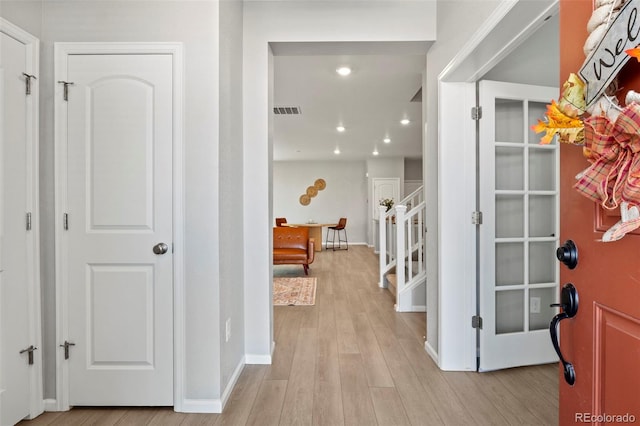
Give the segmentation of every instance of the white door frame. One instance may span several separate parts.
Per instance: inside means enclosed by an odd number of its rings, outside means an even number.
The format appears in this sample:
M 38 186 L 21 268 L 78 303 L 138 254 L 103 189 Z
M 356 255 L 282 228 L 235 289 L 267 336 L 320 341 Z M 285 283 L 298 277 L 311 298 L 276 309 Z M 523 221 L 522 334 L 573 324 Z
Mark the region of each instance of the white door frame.
M 183 135 L 183 76 L 184 68 L 182 43 L 54 43 L 55 81 L 61 80 L 67 73 L 67 56 L 77 54 L 170 54 L 173 59 L 173 161 L 173 291 L 174 340 L 173 344 L 174 360 L 173 377 L 174 411 L 181 411 L 185 398 L 184 382 L 185 372 L 185 305 L 184 282 L 184 198 Z M 55 90 L 55 193 L 56 315 L 56 344 L 61 344 L 68 339 L 68 309 L 67 300 L 68 283 L 67 277 L 68 273 L 64 260 L 67 254 L 66 237 L 63 228 L 63 215 L 65 211 L 67 158 L 66 145 L 66 127 L 67 117 L 62 84 L 57 84 Z M 69 397 L 68 364 L 65 360 L 63 351 L 59 347 L 56 356 L 56 411 L 70 410 Z
M 471 222 L 471 212 L 475 210 L 475 189 L 476 185 L 475 166 L 475 125 L 471 119 L 461 128 L 460 117 L 470 117 L 470 107 L 475 106 L 475 82 L 512 52 L 532 34 L 543 25 L 546 17 L 556 13 L 559 7 L 557 0 L 531 2 L 507 0 L 502 0 L 490 17 L 438 76 L 438 132 L 438 280 L 438 351 L 426 348 L 442 370 L 476 370 L 476 332 L 471 326 L 471 319 L 476 313 L 477 306 L 476 287 L 476 228 Z M 461 266 L 458 261 L 462 247 L 466 261 Z M 464 165 L 465 174 L 460 174 L 460 164 Z M 466 188 L 461 197 L 458 188 Z M 462 132 L 463 142 L 459 139 Z
M 28 243 L 29 252 L 30 274 L 27 281 L 28 288 L 30 327 L 31 339 L 39 350 L 34 352 L 34 363 L 30 378 L 30 418 L 34 418 L 44 411 L 43 393 L 42 342 L 42 322 L 40 269 L 39 182 L 39 87 L 38 80 L 32 78 L 31 85 L 31 94 L 27 98 L 27 156 L 30 160 L 27 170 L 27 185 L 30 190 L 27 197 L 31 214 L 31 231 Z M 6 20 L 0 17 L 0 32 L 4 33 L 25 45 L 27 65 L 24 72 L 40 79 L 39 66 L 39 39 Z

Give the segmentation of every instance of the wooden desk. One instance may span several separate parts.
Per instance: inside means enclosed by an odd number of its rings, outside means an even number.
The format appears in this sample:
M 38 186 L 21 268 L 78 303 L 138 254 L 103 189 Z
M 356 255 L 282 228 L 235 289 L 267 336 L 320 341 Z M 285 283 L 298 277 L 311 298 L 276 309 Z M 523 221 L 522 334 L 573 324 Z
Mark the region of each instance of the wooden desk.
M 322 245 L 323 241 L 322 234 L 322 228 L 324 227 L 337 226 L 337 223 L 325 224 L 319 223 L 315 223 L 293 224 L 287 223 L 282 226 L 297 227 L 307 227 L 309 231 L 309 238 L 313 238 L 315 242 L 315 251 L 317 252 L 322 251 Z

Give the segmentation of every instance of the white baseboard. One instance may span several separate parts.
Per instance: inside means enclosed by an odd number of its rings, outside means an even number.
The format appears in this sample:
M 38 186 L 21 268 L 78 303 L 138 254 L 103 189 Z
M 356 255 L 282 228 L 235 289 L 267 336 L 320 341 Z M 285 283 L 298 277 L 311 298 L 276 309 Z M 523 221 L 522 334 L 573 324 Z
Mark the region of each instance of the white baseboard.
M 233 390 L 242 372 L 245 365 L 245 357 L 243 357 L 234 370 L 227 385 L 224 390 L 220 399 L 187 399 L 183 400 L 180 412 L 189 413 L 222 413 L 224 407 L 228 401 Z M 44 399 L 44 405 L 45 411 L 58 411 L 57 402 L 55 399 Z
M 268 365 L 272 364 L 273 355 L 275 348 L 275 343 L 273 340 L 271 348 L 271 355 L 245 354 L 245 364 L 255 364 Z
M 245 363 L 248 364 L 267 364 L 267 365 L 272 363 L 272 356 L 268 355 L 246 354 L 245 355 Z
M 222 413 L 236 384 L 245 365 L 245 358 L 244 355 L 234 370 L 227 385 L 224 390 L 220 399 L 185 399 L 182 403 L 180 412 L 189 413 Z
M 229 381 L 222 394 L 221 399 L 221 407 L 222 411 L 226 405 L 233 390 L 242 372 L 245 365 L 245 357 L 243 356 L 239 363 L 232 374 Z
M 434 361 L 438 367 L 440 367 L 439 358 L 437 351 L 434 349 L 428 341 L 425 341 L 425 349 L 428 354 Z
M 44 411 L 59 411 L 58 405 L 56 399 L 44 399 L 43 403 L 44 407 Z
M 219 399 L 185 399 L 182 403 L 182 408 L 179 412 L 190 413 L 222 413 L 222 401 Z
M 426 312 L 426 306 L 424 305 L 413 305 L 408 308 L 409 309 L 403 310 L 398 310 L 398 305 L 394 303 L 394 308 L 396 312 Z

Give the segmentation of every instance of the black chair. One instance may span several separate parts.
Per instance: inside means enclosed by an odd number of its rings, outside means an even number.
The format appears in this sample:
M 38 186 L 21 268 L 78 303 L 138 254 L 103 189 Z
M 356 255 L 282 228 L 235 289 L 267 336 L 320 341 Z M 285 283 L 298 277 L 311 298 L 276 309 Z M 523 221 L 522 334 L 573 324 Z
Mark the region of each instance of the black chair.
M 338 234 L 338 249 L 342 249 L 341 242 L 346 242 L 344 250 L 348 250 L 348 243 L 346 229 L 347 218 L 340 218 L 338 223 L 336 226 L 328 227 L 326 241 L 325 245 L 327 250 L 329 247 L 329 233 L 333 232 L 331 240 L 332 244 L 331 248 L 335 251 L 336 249 L 335 245 L 335 241 L 336 233 Z M 344 239 L 342 239 L 340 234 L 341 230 L 344 234 Z

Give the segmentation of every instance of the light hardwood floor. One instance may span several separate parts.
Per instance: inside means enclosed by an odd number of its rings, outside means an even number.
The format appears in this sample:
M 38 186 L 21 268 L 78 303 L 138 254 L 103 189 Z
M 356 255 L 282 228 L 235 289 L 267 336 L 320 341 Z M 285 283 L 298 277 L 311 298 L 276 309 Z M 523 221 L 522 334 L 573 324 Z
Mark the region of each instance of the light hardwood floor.
M 171 408 L 75 408 L 65 413 L 46 413 L 34 420 L 22 422 L 22 426 L 53 425 L 333 425 L 556 425 L 558 421 L 558 378 L 556 365 L 535 366 L 485 373 L 440 371 L 424 350 L 425 313 L 394 313 L 392 295 L 377 286 L 377 260 L 372 251 L 364 246 L 351 246 L 348 251 L 324 251 L 318 254 L 309 274 L 318 277 L 316 304 L 311 307 L 274 307 L 275 354 L 272 365 L 246 365 L 223 414 L 194 414 L 174 413 Z M 274 276 L 303 275 L 302 267 L 279 266 L 274 268 Z

